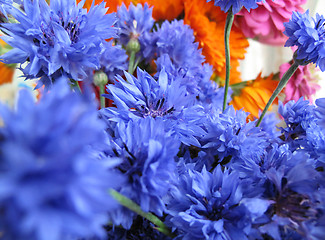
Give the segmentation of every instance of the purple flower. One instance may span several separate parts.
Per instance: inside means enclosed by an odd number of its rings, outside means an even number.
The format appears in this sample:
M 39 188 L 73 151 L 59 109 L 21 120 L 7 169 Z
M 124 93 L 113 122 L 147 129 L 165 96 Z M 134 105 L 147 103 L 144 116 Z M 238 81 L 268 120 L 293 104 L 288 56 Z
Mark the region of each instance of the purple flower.
M 300 63 L 304 65 L 311 62 L 314 63 L 323 71 L 325 70 L 325 31 L 324 26 L 325 20 L 322 15 L 317 14 L 315 19 L 309 16 L 309 12 L 308 9 L 305 13 L 293 12 L 292 19 L 288 23 L 284 23 L 285 29 L 284 34 L 289 37 L 289 38 L 285 44 L 285 46 L 296 46 L 298 47 L 295 55 L 295 59 Z
M 93 6 L 87 14 L 87 10 L 82 8 L 83 1 L 77 5 L 75 0 L 52 0 L 50 6 L 44 0 L 26 0 L 24 3 L 25 14 L 17 9 L 13 8 L 9 11 L 16 19 L 19 23 L 8 23 L 2 25 L 2 30 L 9 34 L 3 39 L 9 44 L 15 48 L 2 56 L 2 60 L 6 63 L 23 63 L 27 61 L 29 64 L 22 70 L 27 78 L 41 78 L 38 87 L 42 85 L 49 87 L 55 79 L 68 78 L 79 81 L 85 79 L 89 70 L 99 69 L 100 63 L 99 57 L 102 50 L 102 44 L 104 40 L 116 36 L 116 29 L 112 27 L 115 21 L 115 15 L 110 14 L 106 14 L 105 2 L 95 6 Z
M 23 240 L 27 239 L 44 240 L 59 240 L 87 238 L 95 236 L 104 237 L 105 232 L 102 226 L 108 223 L 108 213 L 116 209 L 119 204 L 108 195 L 108 189 L 118 187 L 122 184 L 122 177 L 112 170 L 120 161 L 115 158 L 104 157 L 101 153 L 104 149 L 106 140 L 105 125 L 98 117 L 97 110 L 92 99 L 72 92 L 65 82 L 59 82 L 53 87 L 51 92 L 47 94 L 36 104 L 30 92 L 21 92 L 15 113 L 1 105 L 0 110 L 0 117 L 3 121 L 3 125 L 0 129 L 0 231 L 5 239 L 12 239 Z
M 319 125 L 321 125 L 324 130 L 325 128 L 325 98 L 321 98 L 316 100 L 317 109 L 315 113 L 317 117 L 319 120 Z
M 170 199 L 167 206 L 170 216 L 168 220 L 173 228 L 177 229 L 178 239 L 190 240 L 191 239 L 209 239 L 213 240 L 222 239 L 247 239 L 254 219 L 263 215 L 269 205 L 268 201 L 264 201 L 257 198 L 245 199 L 240 179 L 237 172 L 226 170 L 222 171 L 220 165 L 212 173 L 208 172 L 204 167 L 201 172 L 190 169 L 185 170 L 179 177 L 179 182 L 171 193 Z
M 167 130 L 164 122 L 160 119 L 148 118 L 131 119 L 127 122 L 119 121 L 116 125 L 112 125 L 114 129 L 107 129 L 111 139 L 110 150 L 107 151 L 111 156 L 121 158 L 123 162 L 116 168 L 126 176 L 129 181 L 117 190 L 122 194 L 128 197 L 140 205 L 142 210 L 146 212 L 151 211 L 160 216 L 165 212 L 165 205 L 163 200 L 175 178 L 173 174 L 175 170 L 176 166 L 174 159 L 178 152 L 180 143 L 172 136 L 172 132 Z M 132 221 L 135 214 L 126 209 L 115 212 L 112 218 L 114 224 L 123 226 L 128 229 L 131 227 Z
M 261 171 L 263 174 L 260 183 L 263 183 L 264 192 L 262 197 L 273 202 L 267 212 L 268 218 L 260 221 L 260 230 L 266 237 L 269 236 L 276 240 L 289 239 L 294 236 L 299 237 L 294 239 L 309 239 L 313 230 L 319 223 L 324 224 L 320 222 L 320 217 L 324 210 L 324 187 L 320 185 L 324 180 L 315 169 L 315 162 L 307 153 L 299 151 L 291 152 L 288 145 L 276 146 L 275 144 L 264 159 L 261 165 Z
M 171 61 L 177 70 L 182 69 L 189 74 L 193 76 L 200 67 L 204 61 L 204 57 L 201 53 L 201 50 L 198 49 L 198 42 L 195 42 L 195 38 L 192 29 L 182 21 L 175 20 L 171 23 L 167 21 L 163 22 L 161 26 L 155 34 L 157 35 L 156 46 L 157 44 L 157 53 L 159 58 L 167 53 Z M 157 64 L 158 72 L 164 65 Z M 157 63 L 161 63 L 158 57 Z
M 215 5 L 220 7 L 222 11 L 227 12 L 230 10 L 231 10 L 233 14 L 239 13 L 238 12 L 242 9 L 240 8 L 244 7 L 249 11 L 250 9 L 254 9 L 258 7 L 257 2 L 265 1 L 263 0 L 214 0 L 214 3 Z M 207 0 L 207 2 L 210 2 L 212 0 Z
M 124 3 L 118 10 L 117 14 L 118 20 L 116 25 L 119 29 L 119 38 L 116 40 L 122 44 L 122 45 L 127 46 L 128 42 L 132 39 L 138 40 L 140 47 L 140 51 L 142 56 L 147 57 L 147 51 L 148 40 L 150 43 L 151 36 L 150 32 L 154 24 L 154 20 L 152 17 L 152 9 L 146 3 L 143 7 L 140 3 L 136 7 L 131 3 L 128 10 Z
M 182 78 L 177 76 L 173 79 L 169 79 L 167 74 L 164 69 L 160 72 L 157 80 L 147 73 L 138 69 L 136 78 L 128 73 L 125 73 L 127 81 L 118 75 L 114 85 L 107 85 L 108 95 L 106 96 L 113 100 L 117 108 L 107 108 L 102 110 L 103 115 L 110 119 L 118 118 L 128 120 L 128 118 L 145 118 L 150 117 L 158 119 L 162 119 L 169 122 L 169 126 L 183 143 L 187 145 L 199 145 L 196 136 L 201 136 L 204 132 L 201 126 L 204 116 L 202 111 L 202 107 L 198 105 L 194 105 L 196 96 L 188 94 L 186 88 L 182 83 Z

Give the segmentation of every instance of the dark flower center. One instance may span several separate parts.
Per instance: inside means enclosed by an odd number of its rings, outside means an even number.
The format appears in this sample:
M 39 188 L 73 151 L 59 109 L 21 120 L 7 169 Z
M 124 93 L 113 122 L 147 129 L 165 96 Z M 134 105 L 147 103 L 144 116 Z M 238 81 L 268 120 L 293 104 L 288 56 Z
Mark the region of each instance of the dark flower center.
M 299 225 L 299 223 L 307 220 L 316 218 L 317 210 L 316 210 L 314 205 L 315 205 L 307 195 L 300 194 L 295 192 L 291 190 L 285 190 L 276 198 L 275 211 L 277 215 L 284 217 L 289 218 L 298 225 Z
M 83 15 L 81 20 L 77 17 L 73 20 L 68 21 L 64 21 L 63 15 L 60 11 L 58 14 L 60 16 L 58 21 L 56 22 L 63 27 L 68 34 L 72 44 L 77 42 L 79 39 L 80 32 L 82 27 L 85 22 L 85 15 L 84 17 Z M 54 32 L 52 26 L 45 23 L 42 23 L 40 28 L 43 34 L 40 38 L 40 39 L 36 38 L 32 38 L 35 45 L 39 47 L 41 44 L 45 45 L 54 46 L 55 33 Z
M 161 117 L 170 114 L 175 111 L 174 105 L 173 107 L 167 108 L 164 106 L 165 100 L 165 98 L 163 98 L 159 100 L 154 104 L 150 104 L 149 106 L 141 105 L 140 107 L 140 111 L 144 118 L 150 116 L 154 118 L 159 117 Z

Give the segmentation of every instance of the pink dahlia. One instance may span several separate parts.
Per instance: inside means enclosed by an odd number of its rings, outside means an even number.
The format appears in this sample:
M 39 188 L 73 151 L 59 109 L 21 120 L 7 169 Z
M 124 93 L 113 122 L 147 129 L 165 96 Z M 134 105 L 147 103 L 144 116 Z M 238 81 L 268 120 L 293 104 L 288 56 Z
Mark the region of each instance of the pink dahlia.
M 242 30 L 245 36 L 250 38 L 254 38 L 263 43 L 274 45 L 283 45 L 288 38 L 282 33 L 285 29 L 283 25 L 284 22 L 288 22 L 291 17 L 293 11 L 297 11 L 301 12 L 304 10 L 300 7 L 308 0 L 267 0 L 263 2 L 256 3 L 259 5 L 256 9 L 252 9 L 249 13 L 244 7 L 236 16 L 235 22 Z
M 297 101 L 301 97 L 303 97 L 312 101 L 312 97 L 320 87 L 317 83 L 317 78 L 315 72 L 317 68 L 313 64 L 309 64 L 305 66 L 299 66 L 297 70 L 294 74 L 289 80 L 283 91 L 285 94 L 285 98 L 284 103 L 289 102 L 287 101 L 293 100 Z M 292 64 L 289 63 L 285 63 L 280 66 L 280 79 Z

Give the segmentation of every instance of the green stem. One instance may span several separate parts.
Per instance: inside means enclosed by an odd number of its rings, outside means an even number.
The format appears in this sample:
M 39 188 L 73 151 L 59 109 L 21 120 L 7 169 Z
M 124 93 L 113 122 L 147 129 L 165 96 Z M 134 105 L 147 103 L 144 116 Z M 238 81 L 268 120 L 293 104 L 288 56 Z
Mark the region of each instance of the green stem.
M 82 93 L 81 89 L 79 85 L 78 81 L 74 80 L 75 79 L 70 79 L 72 88 L 77 92 Z
M 223 112 L 226 108 L 227 103 L 227 99 L 229 84 L 230 66 L 230 57 L 229 38 L 230 34 L 232 25 L 234 20 L 234 13 L 233 15 L 232 10 L 231 8 L 228 12 L 225 27 L 224 37 L 225 49 L 226 67 L 226 71 L 224 95 L 223 108 Z
M 170 237 L 175 237 L 167 226 L 157 217 L 153 214 L 149 212 L 146 212 L 142 211 L 141 207 L 135 203 L 135 202 L 112 189 L 110 189 L 110 193 L 113 197 L 115 199 L 123 206 L 128 208 L 144 218 L 145 218 L 157 226 L 155 229 Z
M 134 71 L 135 67 L 134 65 L 135 61 L 135 57 L 136 53 L 135 51 L 131 51 L 130 54 L 129 61 L 128 72 L 132 75 Z
M 104 94 L 105 94 L 105 85 L 102 84 L 99 86 L 100 100 L 101 109 L 106 107 L 105 101 L 105 97 L 101 96 Z
M 267 111 L 270 106 L 278 95 L 286 85 L 289 80 L 291 77 L 295 72 L 298 69 L 299 65 L 295 60 L 293 63 L 283 76 L 278 84 L 277 88 L 275 90 L 271 96 L 262 113 L 259 119 L 256 124 L 256 128 L 257 127 L 259 126 Z

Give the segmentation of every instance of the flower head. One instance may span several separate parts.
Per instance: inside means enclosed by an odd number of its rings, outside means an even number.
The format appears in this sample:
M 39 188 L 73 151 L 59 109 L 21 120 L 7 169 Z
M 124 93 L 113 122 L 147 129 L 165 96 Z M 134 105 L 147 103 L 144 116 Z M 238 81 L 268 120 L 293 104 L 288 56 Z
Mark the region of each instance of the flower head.
M 153 7 L 153 18 L 157 21 L 163 20 L 167 20 L 172 21 L 173 19 L 177 19 L 184 9 L 184 0 L 167 0 L 163 1 L 157 0 L 137 0 L 137 2 L 144 4 L 146 3 Z
M 234 92 L 232 100 L 229 105 L 233 105 L 236 110 L 242 109 L 251 114 L 247 117 L 251 120 L 259 117 L 260 111 L 264 109 L 268 101 L 276 87 L 279 81 L 273 80 L 273 74 L 267 77 L 263 78 L 260 73 L 256 79 L 252 81 L 245 82 L 233 85 L 232 87 Z M 277 101 L 274 102 L 277 103 Z
M 177 70 L 182 69 L 189 74 L 193 75 L 196 69 L 200 67 L 204 60 L 200 49 L 198 49 L 198 44 L 195 40 L 194 34 L 192 29 L 182 21 L 175 20 L 170 23 L 167 21 L 163 22 L 163 23 L 159 29 L 155 34 L 157 35 L 156 45 L 158 57 L 162 56 L 164 54 L 168 54 L 172 62 L 175 66 Z M 158 66 L 158 69 L 162 67 L 163 66 Z M 159 62 L 159 59 L 156 61 Z
M 318 14 L 316 15 L 316 19 L 309 16 L 309 11 L 304 12 L 306 13 L 293 12 L 292 17 L 288 23 L 284 23 L 285 29 L 284 34 L 289 37 L 285 44 L 286 47 L 293 46 L 297 46 L 297 49 L 295 59 L 301 61 L 302 65 L 306 64 L 311 62 L 316 64 L 321 70 L 321 71 L 325 71 L 325 30 L 324 28 L 325 20 L 323 16 Z
M 224 170 L 223 172 L 219 166 L 211 173 L 204 168 L 200 171 L 196 171 L 189 168 L 182 173 L 179 178 L 179 182 L 171 193 L 170 202 L 166 205 L 171 216 L 169 220 L 178 231 L 179 236 L 183 239 L 248 239 L 250 228 L 252 223 L 253 215 L 249 208 L 246 207 L 243 200 L 244 197 L 243 190 L 238 174 L 234 171 Z M 255 204 L 255 216 L 263 215 L 266 208 L 258 205 L 268 205 L 252 198 L 252 200 Z
M 96 107 L 89 98 L 72 92 L 66 82 L 57 82 L 51 92 L 47 94 L 36 104 L 33 98 L 29 92 L 21 92 L 16 112 L 12 112 L 3 106 L 0 107 L 0 116 L 4 124 L 0 129 L 0 182 L 1 186 L 0 197 L 0 230 L 6 239 L 18 239 L 57 240 L 74 238 L 78 239 L 96 236 L 102 237 L 106 234 L 102 227 L 108 220 L 108 213 L 117 208 L 117 203 L 108 195 L 107 190 L 119 186 L 122 182 L 120 176 L 111 169 L 120 162 L 115 159 L 104 157 L 100 154 L 104 149 L 106 139 L 104 130 L 105 125 L 98 117 Z
M 176 166 L 174 158 L 178 152 L 180 143 L 172 136 L 172 132 L 167 129 L 165 123 L 159 119 L 149 118 L 132 119 L 127 122 L 120 121 L 115 125 L 108 126 L 110 132 L 113 151 L 110 151 L 114 156 L 123 159 L 118 168 L 127 178 L 129 181 L 119 188 L 119 192 L 128 197 L 140 205 L 143 211 L 151 211 L 160 216 L 165 210 L 165 206 L 162 200 L 167 193 L 174 178 L 173 174 Z M 133 214 L 129 211 L 119 211 L 113 221 L 117 225 L 122 224 L 125 228 L 130 228 Z
M 116 36 L 116 31 L 112 26 L 115 21 L 114 15 L 106 14 L 106 10 L 103 3 L 92 7 L 88 13 L 86 9 L 82 9 L 82 3 L 77 5 L 75 0 L 57 0 L 51 1 L 50 7 L 45 0 L 26 0 L 24 3 L 25 14 L 17 9 L 13 8 L 9 11 L 16 19 L 19 23 L 10 23 L 2 25 L 2 29 L 10 35 L 3 39 L 9 44 L 15 48 L 1 57 L 5 63 L 19 63 L 30 62 L 23 70 L 27 78 L 41 78 L 38 86 L 44 84 L 47 88 L 55 80 L 61 78 L 71 78 L 75 80 L 83 80 L 87 75 L 87 70 L 98 68 L 100 63 L 99 56 L 102 49 L 102 42 L 106 39 Z
M 131 119 L 140 118 L 145 118 L 149 117 L 157 119 L 162 119 L 169 122 L 170 127 L 184 144 L 188 145 L 192 144 L 197 145 L 199 144 L 195 137 L 201 135 L 204 131 L 201 127 L 204 115 L 202 111 L 202 106 L 194 105 L 196 95 L 188 94 L 186 87 L 182 82 L 183 79 L 179 76 L 169 79 L 166 71 L 162 69 L 157 80 L 145 72 L 138 68 L 137 74 L 137 78 L 125 72 L 126 82 L 122 77 L 118 76 L 114 85 L 108 85 L 107 88 L 108 93 L 107 97 L 113 100 L 118 108 L 107 108 L 102 110 L 103 114 L 110 119 L 123 119 L 127 121 L 130 117 Z
M 147 38 L 150 38 L 149 34 L 154 24 L 154 20 L 152 17 L 152 9 L 146 3 L 143 7 L 141 4 L 133 5 L 131 3 L 128 9 L 124 4 L 117 11 L 118 20 L 116 26 L 121 29 L 119 31 L 119 36 L 117 39 L 122 45 L 127 46 L 130 40 L 135 40 L 139 42 L 140 46 L 140 52 L 146 57 L 145 53 L 147 45 Z
M 316 102 L 317 108 L 316 112 L 316 116 L 319 118 L 319 122 L 321 126 L 325 129 L 325 98 L 319 98 L 321 99 L 317 99 Z
M 301 6 L 307 1 L 305 0 L 267 0 L 256 3 L 258 4 L 258 8 L 249 11 L 246 9 L 242 9 L 235 17 L 235 24 L 239 26 L 245 35 L 247 37 L 256 39 L 260 42 L 273 45 L 283 45 L 288 38 L 282 33 L 285 29 L 283 22 L 288 22 L 291 17 L 293 11 L 297 11 L 302 12 L 303 10 Z
M 184 2 L 185 10 L 184 23 L 190 25 L 194 32 L 195 40 L 199 43 L 199 47 L 202 48 L 202 54 L 205 56 L 206 62 L 213 66 L 216 76 L 221 84 L 222 86 L 225 78 L 225 49 L 223 37 L 215 37 L 218 36 L 223 36 L 226 19 L 226 14 L 217 7 L 212 4 L 214 3 L 208 3 L 204 0 L 193 0 Z M 231 65 L 230 82 L 232 84 L 237 83 L 241 81 L 240 73 L 237 69 L 239 66 L 239 59 L 243 59 L 246 51 L 245 49 L 249 44 L 247 40 L 239 28 L 233 25 L 229 40 L 230 42 Z
M 108 8 L 107 13 L 109 13 L 116 12 L 119 6 L 121 6 L 123 2 L 128 7 L 131 2 L 131 0 L 104 0 L 105 3 Z M 85 3 L 83 7 L 88 9 L 89 10 L 94 2 L 95 4 L 99 4 L 104 1 L 102 0 L 85 0 Z M 78 3 L 84 0 L 77 0 Z
M 110 42 L 104 42 L 103 45 L 103 51 L 101 52 L 100 59 L 100 67 L 107 75 L 109 80 L 112 82 L 117 74 L 121 75 L 125 69 L 126 71 L 127 69 L 127 61 L 128 57 L 125 50 L 119 45 L 114 45 L 111 40 Z
M 261 224 L 260 231 L 276 240 L 289 239 L 290 235 L 297 236 L 293 239 L 306 239 L 309 235 L 311 230 L 307 230 L 306 224 L 314 225 L 318 222 L 322 212 L 321 194 L 324 191 L 320 185 L 321 180 L 314 166 L 315 162 L 307 153 L 298 151 L 291 152 L 289 146 L 285 145 L 279 146 L 274 145 L 264 159 L 261 165 L 261 169 L 263 173 L 262 178 L 266 178 L 261 181 L 264 189 L 263 198 L 267 198 L 273 202 L 267 212 L 269 220 Z
M 234 14 L 238 13 L 241 9 L 243 7 L 244 7 L 249 11 L 250 9 L 254 9 L 258 7 L 257 2 L 265 1 L 263 0 L 214 0 L 214 3 L 215 5 L 220 7 L 222 11 L 226 12 L 230 11 Z M 210 2 L 212 0 L 207 0 L 207 2 Z

